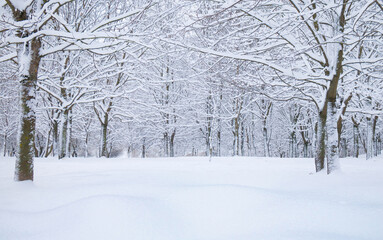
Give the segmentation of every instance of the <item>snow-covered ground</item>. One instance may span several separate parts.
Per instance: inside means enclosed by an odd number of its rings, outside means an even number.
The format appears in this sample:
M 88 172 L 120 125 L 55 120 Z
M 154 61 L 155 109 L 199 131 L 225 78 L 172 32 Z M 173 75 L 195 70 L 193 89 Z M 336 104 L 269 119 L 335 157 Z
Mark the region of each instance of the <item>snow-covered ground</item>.
M 119 240 L 163 239 L 170 240 L 260 240 L 264 239 L 277 240 L 281 239 L 304 240 L 318 239 L 331 240 L 379 240 L 383 239 L 383 158 L 378 158 L 368 161 L 361 159 L 341 159 L 342 172 L 333 175 L 313 174 L 313 159 L 242 158 L 213 158 L 212 163 L 206 158 L 185 158 L 168 159 L 68 159 L 59 161 L 52 159 L 37 159 L 35 163 L 35 182 L 13 182 L 14 158 L 0 158 L 0 240 L 32 239 L 41 240 Z

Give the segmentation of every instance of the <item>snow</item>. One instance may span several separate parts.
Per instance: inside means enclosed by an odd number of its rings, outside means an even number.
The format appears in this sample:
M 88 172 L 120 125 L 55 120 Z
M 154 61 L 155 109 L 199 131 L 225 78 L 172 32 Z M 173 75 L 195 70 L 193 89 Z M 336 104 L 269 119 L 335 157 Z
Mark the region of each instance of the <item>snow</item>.
M 30 6 L 33 0 L 10 0 L 11 4 L 17 9 L 21 11 L 23 11 L 29 6 Z
M 360 159 L 341 159 L 342 171 L 334 175 L 318 174 L 311 174 L 314 170 L 313 159 L 243 158 L 213 158 L 211 163 L 207 158 L 181 157 L 183 158 L 131 159 L 123 158 L 111 159 L 81 158 L 60 160 L 50 159 L 35 159 L 35 182 L 13 182 L 14 158 L 0 158 L 0 239 L 46 240 L 127 239 L 135 240 L 148 239 L 186 240 L 279 239 L 309 240 L 313 239 L 340 240 L 365 239 L 374 240 L 383 239 L 383 157 L 377 158 L 367 161 Z

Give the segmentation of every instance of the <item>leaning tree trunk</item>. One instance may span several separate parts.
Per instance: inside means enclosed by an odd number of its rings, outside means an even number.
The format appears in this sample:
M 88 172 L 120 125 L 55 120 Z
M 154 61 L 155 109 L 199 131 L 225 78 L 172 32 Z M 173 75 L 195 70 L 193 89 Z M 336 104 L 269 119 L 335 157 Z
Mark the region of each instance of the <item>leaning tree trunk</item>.
M 19 44 L 18 49 L 18 58 L 20 70 L 21 98 L 21 115 L 19 132 L 18 137 L 18 151 L 15 172 L 15 181 L 33 180 L 34 143 L 35 135 L 36 114 L 35 110 L 36 92 L 36 86 L 39 67 L 41 57 L 39 55 L 39 50 L 41 46 L 41 41 L 35 38 L 26 43 Z M 21 31 L 18 37 L 27 37 Z

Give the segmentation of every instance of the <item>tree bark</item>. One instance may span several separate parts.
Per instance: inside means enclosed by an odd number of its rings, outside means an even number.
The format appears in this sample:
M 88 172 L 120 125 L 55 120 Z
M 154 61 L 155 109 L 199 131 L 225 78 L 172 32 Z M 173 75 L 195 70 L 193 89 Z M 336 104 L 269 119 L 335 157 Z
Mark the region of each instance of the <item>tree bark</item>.
M 7 144 L 6 145 L 7 139 L 7 135 L 5 132 L 4 137 L 3 141 L 4 139 L 3 147 L 3 155 L 5 158 L 6 154 Z
M 315 164 L 316 172 L 319 172 L 323 170 L 325 166 L 325 144 L 326 128 L 325 130 L 327 116 L 325 112 L 323 111 L 319 113 L 317 128 L 317 136 L 316 149 Z
M 171 134 L 169 143 L 170 157 L 174 157 L 175 155 L 174 147 L 174 143 L 176 131 L 174 129 L 172 133 L 173 134 Z
M 337 123 L 337 111 L 336 104 L 333 100 L 328 102 L 327 113 L 327 119 L 326 123 L 327 131 L 327 137 L 326 135 L 327 141 L 327 147 L 326 151 L 327 159 L 327 174 L 329 174 L 339 169 L 340 169 L 339 162 L 338 144 Z
M 35 38 L 25 43 L 18 44 L 17 49 L 20 72 L 19 80 L 21 85 L 21 115 L 19 132 L 18 137 L 18 151 L 15 170 L 15 181 L 33 180 L 34 172 L 33 173 L 34 149 L 36 114 L 35 110 L 36 92 L 36 86 L 40 61 L 41 59 L 39 52 L 41 45 L 40 39 Z M 15 20 L 20 21 L 27 20 L 27 13 L 16 10 L 14 13 Z M 28 37 L 29 33 L 20 30 L 16 35 L 23 38 Z
M 264 153 L 264 157 L 268 157 L 270 156 L 269 152 L 268 139 L 268 133 L 266 124 L 266 120 L 264 120 L 263 127 L 263 143 Z
M 143 139 L 142 148 L 142 153 L 141 157 L 144 158 L 146 157 L 146 149 L 145 142 L 145 138 Z
M 102 157 L 106 157 L 108 158 L 109 156 L 107 148 L 108 138 L 108 132 L 109 118 L 109 114 L 107 111 L 104 115 L 104 120 L 101 124 L 101 149 L 100 156 Z
M 372 116 L 374 117 L 367 117 L 367 145 L 366 150 L 367 148 L 366 154 L 366 158 L 367 160 L 375 156 L 375 150 L 376 150 L 374 142 L 375 142 L 375 134 L 376 124 L 378 117 L 376 116 Z
M 69 110 L 67 109 L 63 111 L 62 116 L 60 123 L 59 143 L 59 154 L 58 158 L 61 159 L 62 159 L 68 156 L 68 146 L 67 148 L 68 142 L 68 137 L 69 131 L 68 133 L 69 115 Z
M 169 137 L 167 132 L 164 133 L 164 139 L 163 137 L 164 141 L 164 151 L 165 157 L 169 157 Z

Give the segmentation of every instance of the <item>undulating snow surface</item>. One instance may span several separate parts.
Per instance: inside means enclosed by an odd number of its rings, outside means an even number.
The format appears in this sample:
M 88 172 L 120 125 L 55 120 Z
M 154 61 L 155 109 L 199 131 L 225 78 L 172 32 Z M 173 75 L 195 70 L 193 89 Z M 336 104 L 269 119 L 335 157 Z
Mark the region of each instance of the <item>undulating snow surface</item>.
M 368 161 L 361 159 L 341 159 L 341 172 L 333 175 L 313 174 L 314 166 L 312 159 L 241 158 L 213 158 L 212 163 L 205 158 L 143 159 L 68 159 L 59 161 L 52 159 L 37 159 L 35 163 L 35 182 L 13 182 L 14 158 L 0 158 L 0 240 L 11 240 L 22 239 L 51 240 L 111 240 L 120 239 L 139 240 L 143 239 L 196 240 L 259 240 L 264 239 L 277 240 L 281 239 L 306 240 L 316 239 L 373 240 L 383 240 L 383 158 L 378 158 Z

